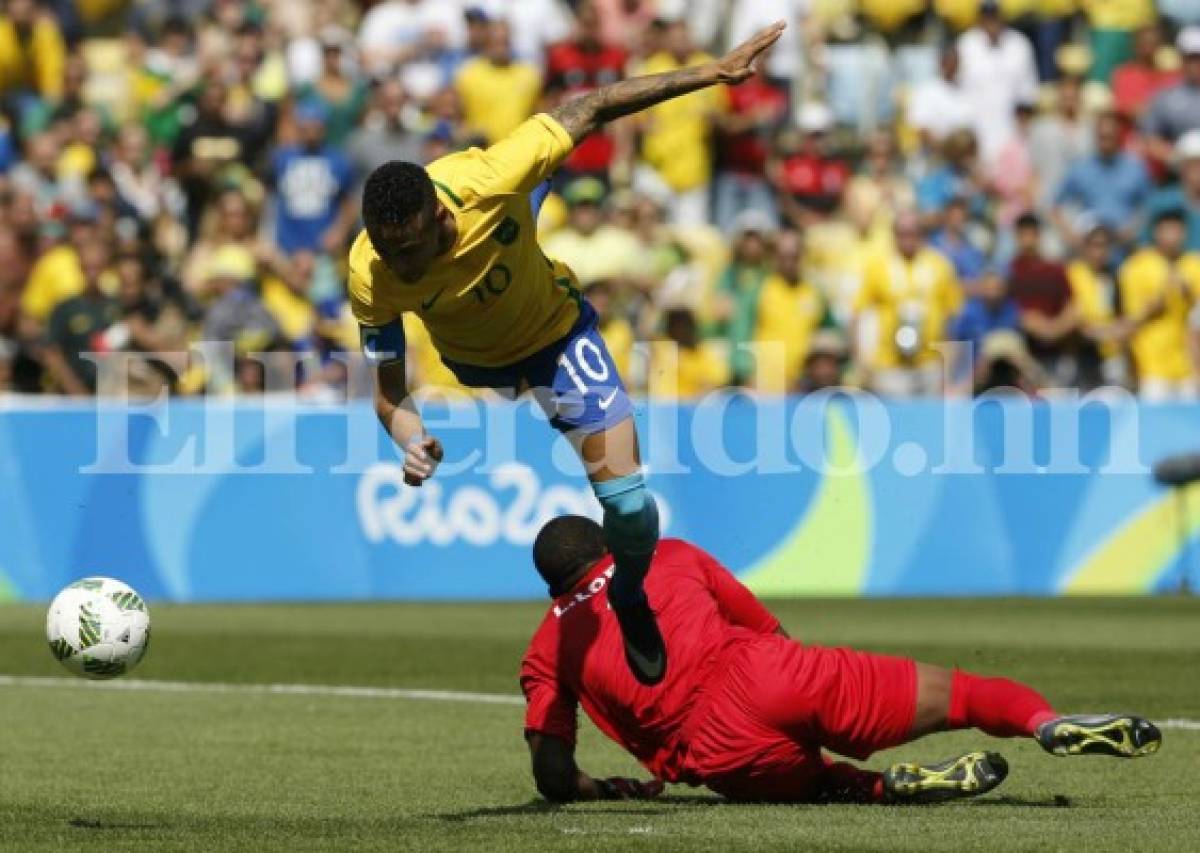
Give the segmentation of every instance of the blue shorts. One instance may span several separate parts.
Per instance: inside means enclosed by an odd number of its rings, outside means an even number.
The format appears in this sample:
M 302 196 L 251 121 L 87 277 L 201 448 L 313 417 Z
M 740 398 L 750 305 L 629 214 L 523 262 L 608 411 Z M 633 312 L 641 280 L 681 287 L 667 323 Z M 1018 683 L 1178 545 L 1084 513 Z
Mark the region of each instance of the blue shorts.
M 590 303 L 583 299 L 579 318 L 571 330 L 560 340 L 512 365 L 496 368 L 462 364 L 443 357 L 444 362 L 463 385 L 475 388 L 490 388 L 514 396 L 525 388 L 530 388 L 556 430 L 565 433 L 593 434 L 609 429 L 632 415 L 632 403 L 598 328 L 598 317 Z

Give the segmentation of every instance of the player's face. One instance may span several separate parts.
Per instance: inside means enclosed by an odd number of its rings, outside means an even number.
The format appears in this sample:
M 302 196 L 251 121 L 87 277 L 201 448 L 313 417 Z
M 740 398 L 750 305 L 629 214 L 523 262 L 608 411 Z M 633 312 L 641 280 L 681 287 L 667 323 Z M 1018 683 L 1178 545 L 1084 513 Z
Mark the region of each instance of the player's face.
M 410 221 L 399 225 L 381 227 L 377 247 L 384 262 L 391 271 L 404 282 L 416 283 L 425 275 L 436 257 L 446 250 L 453 241 L 453 227 L 451 214 L 438 202 L 429 210 L 423 211 Z

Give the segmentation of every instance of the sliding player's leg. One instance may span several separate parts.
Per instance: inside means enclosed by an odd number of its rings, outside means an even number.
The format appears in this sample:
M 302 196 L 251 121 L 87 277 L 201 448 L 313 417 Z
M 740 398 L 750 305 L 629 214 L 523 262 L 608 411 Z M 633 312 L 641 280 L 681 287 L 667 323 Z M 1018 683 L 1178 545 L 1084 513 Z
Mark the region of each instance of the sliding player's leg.
M 1145 756 L 1157 751 L 1162 742 L 1160 732 L 1149 720 L 1128 714 L 1060 715 L 1034 688 L 1006 678 L 986 677 L 963 671 L 917 664 L 919 695 L 913 736 L 950 729 L 975 728 L 994 737 L 1034 737 L 1046 751 L 1059 756 L 1098 754 L 1128 758 Z
M 858 758 L 911 739 L 918 680 L 911 660 L 867 655 L 849 650 L 808 647 L 779 636 L 762 637 L 722 659 L 705 691 L 706 704 L 695 712 L 702 716 L 693 722 L 685 770 L 689 777 L 732 799 L 783 802 L 874 803 L 928 802 L 977 795 L 992 789 L 1004 779 L 1006 768 L 999 756 L 972 754 L 936 765 L 896 765 L 884 774 L 825 757 L 821 748 Z
M 1024 684 L 1002 677 L 986 677 L 960 670 L 952 670 L 916 662 L 917 700 L 912 733 L 913 738 L 940 731 L 974 728 L 997 738 L 1034 737 L 1040 725 L 1059 716 L 1040 692 Z
M 949 727 L 952 685 L 939 669 L 904 658 L 866 653 L 850 649 L 800 647 L 781 656 L 789 662 L 784 668 L 791 682 L 806 684 L 803 695 L 796 698 L 798 720 L 803 724 L 807 707 L 807 725 L 802 729 L 826 748 L 838 754 L 860 759 Z M 997 753 L 977 751 L 930 764 L 897 763 L 877 775 L 845 763 L 828 762 L 825 774 L 825 799 L 832 801 L 857 802 L 930 803 L 981 795 L 995 789 L 1007 777 L 1008 765 Z M 785 716 L 788 712 L 776 705 Z

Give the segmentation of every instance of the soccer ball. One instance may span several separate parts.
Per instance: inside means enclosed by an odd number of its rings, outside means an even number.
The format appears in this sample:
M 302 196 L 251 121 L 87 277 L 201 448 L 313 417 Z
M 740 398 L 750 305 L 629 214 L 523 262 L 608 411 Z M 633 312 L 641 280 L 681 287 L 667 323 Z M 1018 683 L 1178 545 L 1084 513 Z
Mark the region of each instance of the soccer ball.
M 145 654 L 150 638 L 149 612 L 143 599 L 129 586 L 112 578 L 90 577 L 76 581 L 62 590 L 50 604 L 46 625 L 49 647 L 55 658 L 74 674 L 93 679 L 106 679 L 122 675 L 135 667 Z

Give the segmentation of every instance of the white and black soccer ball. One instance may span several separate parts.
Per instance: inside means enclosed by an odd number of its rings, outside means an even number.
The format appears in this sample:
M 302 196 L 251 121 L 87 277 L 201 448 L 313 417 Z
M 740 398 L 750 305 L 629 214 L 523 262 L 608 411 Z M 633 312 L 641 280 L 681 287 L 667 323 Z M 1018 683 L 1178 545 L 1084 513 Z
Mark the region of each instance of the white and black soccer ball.
M 49 647 L 55 658 L 74 674 L 93 679 L 105 679 L 120 676 L 133 669 L 145 655 L 150 637 L 150 621 L 147 606 L 139 594 L 123 582 L 106 577 L 89 577 L 74 582 L 62 590 L 50 604 L 46 626 Z

